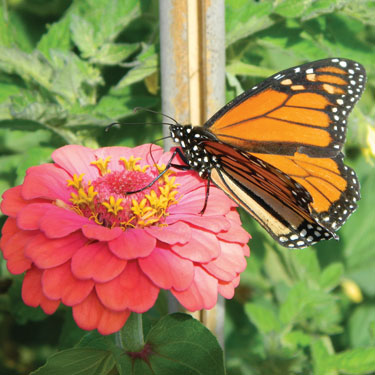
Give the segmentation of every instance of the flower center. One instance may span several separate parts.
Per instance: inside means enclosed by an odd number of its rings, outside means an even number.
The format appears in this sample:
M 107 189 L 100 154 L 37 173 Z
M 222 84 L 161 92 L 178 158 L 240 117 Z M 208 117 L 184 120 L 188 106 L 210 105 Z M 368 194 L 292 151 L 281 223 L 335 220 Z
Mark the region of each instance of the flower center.
M 168 208 L 172 205 L 177 203 L 176 196 L 178 192 L 174 177 L 169 177 L 173 172 L 169 170 L 150 187 L 134 194 L 126 193 L 142 189 L 154 180 L 165 167 L 157 165 L 151 169 L 149 165 L 142 167 L 137 163 L 142 159 L 131 156 L 130 159 L 120 158 L 119 162 L 123 169 L 119 171 L 112 172 L 108 167 L 110 156 L 104 160 L 99 159 L 91 163 L 99 170 L 99 177 L 93 181 L 83 182 L 83 173 L 79 176 L 74 175 L 72 180 L 68 180 L 68 186 L 74 188 L 70 200 L 73 205 L 73 210 L 79 214 L 93 220 L 98 224 L 111 228 L 120 226 L 124 231 L 128 228 L 142 228 L 153 225 L 162 226 L 168 213 Z

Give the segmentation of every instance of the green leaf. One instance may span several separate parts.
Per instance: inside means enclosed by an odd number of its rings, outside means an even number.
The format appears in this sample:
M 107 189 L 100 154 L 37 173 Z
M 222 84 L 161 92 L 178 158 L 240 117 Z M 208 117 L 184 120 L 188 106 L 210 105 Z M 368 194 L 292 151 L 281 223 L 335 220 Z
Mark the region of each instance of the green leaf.
M 305 11 L 306 7 L 307 9 L 312 1 L 313 0 L 284 0 L 280 2 L 277 5 L 274 10 L 275 13 L 287 18 L 293 18 L 301 16 Z
M 97 51 L 95 55 L 90 59 L 90 62 L 105 65 L 116 65 L 120 63 L 127 58 L 139 48 L 139 44 L 134 43 L 134 44 L 119 43 L 113 44 L 115 43 L 106 43 L 101 46 Z
M 303 280 L 308 283 L 316 284 L 319 279 L 320 275 L 320 268 L 319 264 L 318 259 L 315 252 L 312 248 L 301 251 L 289 251 L 283 248 L 283 254 L 286 255 L 286 259 L 290 266 L 291 272 L 297 280 Z
M 108 126 L 108 120 L 111 119 L 112 120 L 134 115 L 134 107 L 150 107 L 158 103 L 158 99 L 156 97 L 137 94 L 133 93 L 129 86 L 121 88 L 112 88 L 109 93 L 109 94 L 102 97 L 97 106 L 92 109 L 92 113 L 98 116 L 106 116 L 107 120 L 106 121 Z
M 353 375 L 372 374 L 375 370 L 375 348 L 358 348 L 337 354 L 328 358 L 328 367 L 337 371 L 340 373 Z
M 274 310 L 262 305 L 253 303 L 249 303 L 245 305 L 245 310 L 253 324 L 256 326 L 261 333 L 278 332 L 281 330 L 281 324 Z
M 289 332 L 283 336 L 283 342 L 290 346 L 295 350 L 299 347 L 305 347 L 311 344 L 311 338 L 309 335 L 302 331 L 298 330 L 293 330 L 295 331 Z
M 342 8 L 343 4 L 343 0 L 316 0 L 312 2 L 311 2 L 308 8 L 304 11 L 302 15 L 301 20 L 306 21 L 306 20 L 321 16 L 321 15 L 334 12 L 335 11 Z
M 96 103 L 96 87 L 104 82 L 103 81 L 99 70 L 90 64 L 84 61 L 74 54 L 70 52 L 62 52 L 54 50 L 55 51 L 51 51 L 51 56 L 55 69 L 55 73 L 53 77 L 51 90 L 60 95 L 67 101 L 73 104 L 78 101 L 80 105 L 83 106 Z M 63 101 L 62 105 L 66 105 Z
M 54 23 L 48 27 L 48 32 L 44 33 L 37 45 L 38 50 L 42 52 L 49 60 L 50 57 L 50 51 L 56 49 L 63 51 L 69 51 L 71 46 L 70 29 L 70 18 L 66 16 Z
M 74 375 L 102 375 L 109 374 L 115 365 L 115 361 L 112 353 L 106 350 L 87 349 L 76 348 L 65 350 L 53 355 L 48 359 L 46 364 L 37 370 L 30 373 L 33 375 L 67 375 L 65 374 Z
M 329 291 L 333 289 L 339 284 L 344 271 L 344 268 L 342 263 L 332 263 L 327 267 L 323 270 L 320 276 L 319 283 L 321 288 L 326 291 Z
M 40 52 L 36 50 L 30 54 L 15 48 L 7 48 L 3 46 L 0 46 L 0 69 L 10 74 L 17 74 L 26 82 L 32 82 L 37 83 L 41 86 L 49 90 L 50 88 L 50 81 L 53 72 L 51 67 Z
M 332 375 L 328 370 L 328 366 L 327 362 L 329 358 L 329 356 L 332 351 L 332 347 L 329 339 L 325 337 L 321 337 L 321 338 L 313 340 L 311 343 L 310 348 L 312 356 L 314 369 L 314 375 Z
M 304 282 L 299 282 L 293 286 L 285 302 L 281 305 L 280 316 L 281 321 L 286 324 L 291 324 L 305 320 L 306 318 L 313 317 L 317 310 L 323 306 L 328 302 L 330 302 L 331 297 L 320 291 L 310 289 Z
M 12 29 L 12 25 L 9 21 L 9 15 L 7 6 L 3 2 L 3 6 L 0 6 L 0 45 L 7 46 L 5 47 L 9 47 L 12 45 L 13 39 L 11 31 Z
M 173 375 L 177 374 L 192 375 L 217 375 L 224 374 L 223 352 L 216 339 L 209 330 L 196 320 L 186 314 L 176 313 L 163 318 L 150 329 L 146 342 L 151 345 L 153 353 L 149 358 L 149 366 L 152 370 L 154 374 Z M 136 374 L 143 374 L 143 372 L 137 372 Z M 136 363 L 141 361 L 136 359 Z
M 75 2 L 75 6 L 72 10 L 72 27 L 73 39 L 85 57 L 94 57 L 100 47 L 105 44 L 114 41 L 121 31 L 133 20 L 140 15 L 140 6 L 139 2 L 135 0 L 119 1 L 113 1 L 109 2 L 105 0 L 88 0 L 85 2 Z M 83 34 L 87 31 L 87 35 Z
M 235 75 L 241 75 L 255 77 L 259 77 L 266 78 L 270 76 L 276 72 L 272 69 L 266 68 L 259 66 L 254 65 L 245 63 L 240 61 L 234 61 L 227 65 L 226 68 L 226 72 Z
M 143 80 L 144 78 L 149 76 L 157 71 L 158 67 L 158 56 L 155 51 L 155 46 L 146 46 L 145 44 L 143 50 L 137 58 L 137 63 L 135 67 L 130 70 L 118 84 L 116 88 L 121 88 Z
M 375 212 L 373 208 L 375 204 L 375 175 L 371 169 L 369 170 L 366 162 L 362 159 L 360 163 L 357 163 L 353 166 L 361 178 L 361 194 L 362 198 L 360 202 L 357 210 L 351 217 L 348 223 L 341 229 L 342 238 L 345 242 L 344 253 L 346 260 L 346 269 L 345 276 L 355 281 L 365 293 L 371 296 L 375 296 L 375 274 L 374 270 L 375 264 L 374 260 L 375 258 L 375 231 L 373 230 L 375 219 Z
M 352 17 L 357 19 L 362 23 L 374 26 L 375 24 L 375 4 L 373 0 L 369 0 L 355 1 L 347 0 L 344 8 L 342 11 Z
M 355 347 L 375 346 L 375 339 L 374 332 L 371 331 L 371 327 L 375 322 L 375 305 L 361 305 L 356 307 L 351 314 L 349 321 L 349 333 L 351 345 Z
M 253 34 L 258 31 L 265 29 L 272 25 L 274 21 L 270 16 L 272 12 L 272 2 L 257 2 L 245 0 L 230 0 L 225 2 L 226 14 L 226 45 L 228 46 L 241 39 Z
M 83 58 L 88 58 L 96 54 L 96 52 L 99 47 L 96 43 L 94 36 L 94 27 L 89 21 L 82 17 L 74 13 L 71 18 L 71 23 L 70 25 L 72 33 L 72 38 L 74 42 L 80 50 Z

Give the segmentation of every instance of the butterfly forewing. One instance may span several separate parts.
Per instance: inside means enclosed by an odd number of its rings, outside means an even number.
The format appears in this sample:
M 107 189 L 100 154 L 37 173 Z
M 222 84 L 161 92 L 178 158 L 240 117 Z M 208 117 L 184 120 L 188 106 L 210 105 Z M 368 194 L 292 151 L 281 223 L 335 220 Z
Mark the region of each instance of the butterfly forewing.
M 271 154 L 291 155 L 298 152 L 317 157 L 332 157 L 338 154 L 345 140 L 346 128 L 346 120 L 348 115 L 364 90 L 366 76 L 364 68 L 358 63 L 347 59 L 325 59 L 288 69 L 272 76 L 257 86 L 241 95 L 228 104 L 206 123 L 205 127 L 216 136 L 218 140 L 246 151 Z

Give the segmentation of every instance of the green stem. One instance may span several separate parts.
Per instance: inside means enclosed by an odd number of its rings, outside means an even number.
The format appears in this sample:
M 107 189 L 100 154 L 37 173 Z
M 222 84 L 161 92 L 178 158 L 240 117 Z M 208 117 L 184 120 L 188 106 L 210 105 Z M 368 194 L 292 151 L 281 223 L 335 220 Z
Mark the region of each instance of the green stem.
M 127 351 L 132 352 L 137 352 L 143 349 L 144 345 L 143 327 L 142 318 L 142 314 L 131 313 L 126 323 L 119 333 L 120 337 L 121 346 Z

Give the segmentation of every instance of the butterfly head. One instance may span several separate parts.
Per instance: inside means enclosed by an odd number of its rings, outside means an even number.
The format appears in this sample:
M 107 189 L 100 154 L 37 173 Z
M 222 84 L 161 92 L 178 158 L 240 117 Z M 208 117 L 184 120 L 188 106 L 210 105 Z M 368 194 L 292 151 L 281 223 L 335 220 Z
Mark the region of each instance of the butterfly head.
M 218 158 L 208 153 L 204 146 L 205 141 L 214 138 L 201 127 L 193 127 L 190 125 L 170 125 L 170 134 L 172 139 L 181 146 L 183 153 L 186 159 L 185 162 L 193 169 L 197 171 L 202 178 L 208 178 L 210 172 L 213 167 L 220 167 Z

